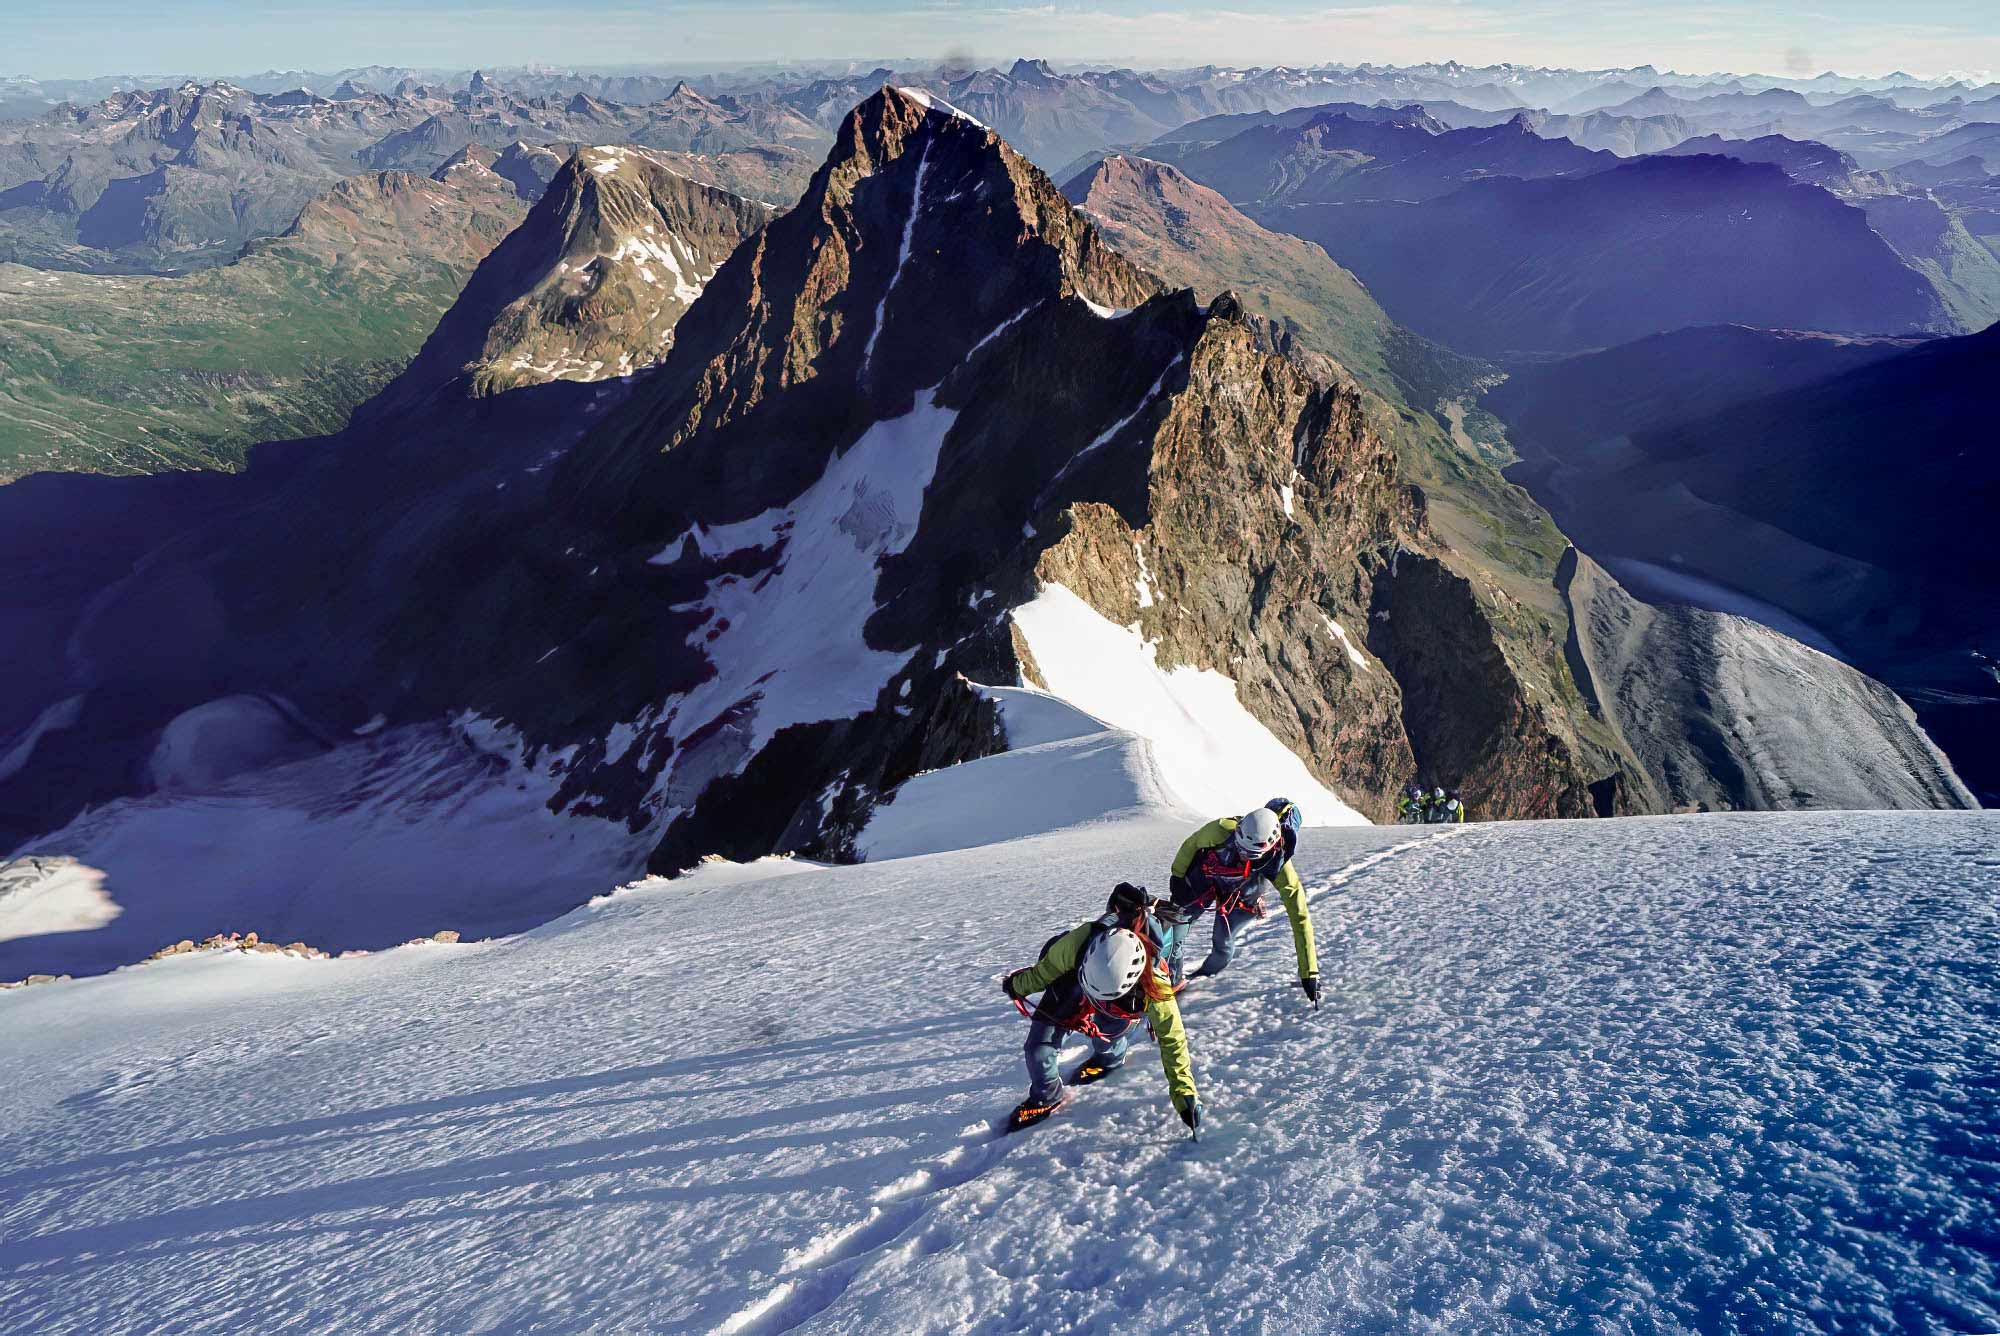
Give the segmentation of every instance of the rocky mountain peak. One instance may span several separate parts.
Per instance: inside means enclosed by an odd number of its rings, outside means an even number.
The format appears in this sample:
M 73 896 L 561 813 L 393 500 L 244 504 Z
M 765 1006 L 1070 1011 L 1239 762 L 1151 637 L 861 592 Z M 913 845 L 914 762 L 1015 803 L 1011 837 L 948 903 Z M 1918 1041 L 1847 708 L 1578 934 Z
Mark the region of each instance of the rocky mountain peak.
M 1046 60 L 1022 58 L 1016 61 L 1009 71 L 1008 77 L 1014 81 L 1044 86 L 1054 85 L 1061 80 Z
M 472 96 L 477 97 L 497 93 L 499 88 L 484 76 L 483 71 L 475 70 L 468 83 L 467 90 Z
M 494 171 L 512 184 L 521 198 L 531 201 L 539 200 L 565 162 L 562 155 L 546 147 L 516 140 L 501 150 L 491 165 Z
M 515 233 L 489 256 L 403 378 L 245 524 L 144 571 L 120 596 L 138 611 L 199 562 L 203 595 L 240 624 L 241 663 L 211 683 L 198 647 L 143 658 L 106 756 L 208 697 L 278 688 L 337 734 L 388 721 L 477 717 L 520 738 L 523 761 L 560 782 L 550 807 L 622 821 L 672 870 L 709 853 L 851 855 L 857 824 L 906 777 L 1000 745 L 993 709 L 963 682 L 1049 681 L 1014 613 L 1059 583 L 1163 670 L 1186 666 L 1226 675 L 1245 710 L 1372 816 L 1423 756 L 1447 756 L 1488 811 L 1516 816 L 1587 810 L 1584 775 L 1513 675 L 1473 582 L 1447 567 L 1359 392 L 1279 354 L 1231 290 L 1201 303 L 1126 259 L 1047 177 L 988 128 L 924 92 L 885 87 L 850 112 L 798 206 L 780 217 L 689 180 L 633 148 L 580 149 Z M 1099 169 L 1101 182 L 1198 195 L 1156 165 L 1122 159 Z M 621 387 L 531 383 L 613 377 L 661 358 Z M 417 176 L 409 193 L 450 188 Z
M 1163 232 L 1181 245 L 1193 246 L 1195 236 L 1204 234 L 1226 246 L 1235 244 L 1229 233 L 1265 233 L 1217 192 L 1197 182 L 1170 164 L 1130 155 L 1111 154 L 1064 186 L 1065 195 L 1108 231 L 1115 244 L 1124 236 L 1130 241 L 1149 232 Z M 1128 230 L 1119 225 L 1136 212 L 1154 220 L 1148 227 Z M 1139 259 L 1154 263 L 1141 253 Z
M 469 142 L 440 165 L 431 175 L 433 180 L 446 181 L 456 172 L 467 171 L 490 171 L 500 156 L 494 150 L 476 142 Z
M 1115 253 L 1044 174 L 984 126 L 922 91 L 885 87 L 851 111 L 799 204 L 730 259 L 677 335 L 683 346 L 658 380 L 653 415 L 628 438 L 585 452 L 596 484 L 619 491 L 647 470 L 646 461 L 697 433 L 751 419 L 775 392 L 817 380 L 827 401 L 812 410 L 844 421 L 883 416 L 942 379 L 982 338 L 1039 303 L 1076 296 L 1107 310 L 1134 308 L 1163 286 Z
M 610 146 L 582 148 L 558 171 L 527 220 L 489 255 L 389 397 L 403 398 L 457 384 L 478 395 L 553 380 L 599 380 L 631 374 L 657 362 L 672 345 L 674 326 L 730 251 L 769 217 L 767 209 L 679 174 L 642 149 Z
M 1189 177 L 1177 167 L 1169 163 L 1129 154 L 1112 154 L 1103 159 L 1088 176 L 1091 190 L 1112 190 L 1135 186 L 1190 202 L 1206 205 L 1210 200 L 1227 206 L 1227 201 L 1217 192 Z M 1074 200 L 1079 197 L 1067 188 L 1066 193 Z

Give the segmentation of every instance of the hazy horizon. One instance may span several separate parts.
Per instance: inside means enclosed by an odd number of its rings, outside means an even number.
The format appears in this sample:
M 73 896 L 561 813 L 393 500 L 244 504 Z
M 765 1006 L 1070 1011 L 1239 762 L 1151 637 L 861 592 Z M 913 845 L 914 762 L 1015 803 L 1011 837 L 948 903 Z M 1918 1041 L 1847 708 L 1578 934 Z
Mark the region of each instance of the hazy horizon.
M 1276 0 L 1243 9 L 1213 10 L 1169 0 L 1104 0 L 1045 4 L 876 0 L 680 0 L 676 3 L 552 6 L 520 0 L 440 7 L 403 0 L 323 0 L 247 17 L 229 0 L 190 0 L 154 7 L 120 0 L 31 0 L 9 20 L 11 51 L 0 75 L 52 80 L 184 72 L 209 78 L 277 70 L 322 72 L 371 65 L 450 70 L 548 64 L 577 69 L 630 70 L 853 62 L 1000 64 L 1025 55 L 1070 65 L 1175 66 L 1459 63 L 1601 70 L 1651 65 L 1665 72 L 1808 79 L 1827 71 L 1862 80 L 1901 71 L 1932 82 L 1960 76 L 1984 82 L 2000 64 L 2000 27 L 1987 6 L 1961 0 L 1910 0 L 1888 18 L 1873 0 L 1822 0 L 1813 13 L 1776 14 L 1753 4 L 1717 3 L 1672 9 L 1627 3 L 1407 0 L 1331 5 Z

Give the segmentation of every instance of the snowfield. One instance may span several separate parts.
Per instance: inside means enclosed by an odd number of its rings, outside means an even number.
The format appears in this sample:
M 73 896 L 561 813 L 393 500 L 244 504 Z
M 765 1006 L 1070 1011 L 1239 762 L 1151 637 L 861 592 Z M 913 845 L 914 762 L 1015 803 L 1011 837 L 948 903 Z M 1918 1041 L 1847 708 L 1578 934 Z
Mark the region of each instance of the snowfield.
M 1185 822 L 1152 809 L 978 848 L 831 869 L 777 860 L 639 884 L 514 938 L 333 961 L 203 954 L 0 996 L 0 1332 L 1098 1332 L 1989 1331 L 2000 1327 L 2000 1112 L 1995 987 L 2000 970 L 2000 818 L 1973 813 L 1735 815 L 1415 829 L 1309 828 L 1299 857 L 1319 927 L 1328 990 L 1318 1013 L 1294 989 L 1281 916 L 1258 925 L 1236 966 L 1185 1006 L 1207 1123 L 1200 1145 L 1184 1139 L 1150 1050 L 1050 1124 L 995 1142 L 986 1127 L 1022 1094 L 1022 1023 L 992 984 L 1126 877 L 1159 884 Z M 966 766 L 955 796 L 974 825 L 992 772 Z
M 545 753 L 529 766 L 506 731 L 468 714 L 453 723 L 385 729 L 315 756 L 212 780 L 202 786 L 119 799 L 90 810 L 0 862 L 0 981 L 35 973 L 96 973 L 139 961 L 161 947 L 223 931 L 255 930 L 270 941 L 371 950 L 450 928 L 470 937 L 518 931 L 560 915 L 612 881 L 641 872 L 651 842 L 617 822 L 549 810 L 566 757 Z M 6 1056 L 6 1024 L 0 1020 L 0 1065 Z
M 1365 819 L 1311 774 L 1302 761 L 1240 702 L 1234 680 L 1214 671 L 1182 666 L 1163 671 L 1156 663 L 1157 648 L 1135 629 L 1116 626 L 1064 585 L 1051 582 L 1011 613 L 1051 693 L 1090 715 L 1149 740 L 1152 761 L 1165 788 L 1184 802 L 1233 814 L 1246 804 L 1244 796 L 1265 789 L 1294 799 L 1311 823 L 1340 825 L 1365 824 Z

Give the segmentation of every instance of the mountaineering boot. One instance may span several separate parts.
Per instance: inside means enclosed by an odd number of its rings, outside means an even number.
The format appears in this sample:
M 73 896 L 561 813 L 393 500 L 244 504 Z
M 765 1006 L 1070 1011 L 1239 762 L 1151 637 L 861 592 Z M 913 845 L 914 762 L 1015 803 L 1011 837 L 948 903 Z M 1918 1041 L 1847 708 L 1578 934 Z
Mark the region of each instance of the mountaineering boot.
M 1068 1079 L 1068 1084 L 1072 1086 L 1084 1086 L 1105 1078 L 1120 1069 L 1125 1063 L 1125 1059 L 1106 1060 L 1094 1057 L 1085 1060 Z
M 1217 971 L 1212 971 L 1203 966 L 1191 971 L 1174 984 L 1174 993 L 1179 994 L 1194 986 L 1201 981 L 1213 977 Z
M 1067 1101 L 1067 1091 L 1059 1092 L 1054 1099 L 1041 1104 L 1031 1099 L 1023 1101 L 1010 1115 L 1004 1131 L 1017 1131 L 1041 1122 L 1059 1111 Z

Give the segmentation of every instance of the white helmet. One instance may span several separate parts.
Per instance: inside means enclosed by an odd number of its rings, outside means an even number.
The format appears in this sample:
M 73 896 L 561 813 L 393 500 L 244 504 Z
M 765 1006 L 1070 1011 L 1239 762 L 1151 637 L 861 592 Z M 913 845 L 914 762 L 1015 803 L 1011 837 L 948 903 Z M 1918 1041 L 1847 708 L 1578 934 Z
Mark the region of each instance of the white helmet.
M 1124 928 L 1112 928 L 1097 935 L 1087 948 L 1080 967 L 1080 980 L 1085 991 L 1093 1000 L 1111 1002 L 1123 997 L 1139 984 L 1147 963 L 1148 953 L 1144 943 L 1134 931 Z
M 1239 821 L 1235 833 L 1235 839 L 1240 846 L 1252 854 L 1260 856 L 1274 848 L 1280 838 L 1280 824 L 1276 815 L 1267 808 L 1260 807 L 1243 816 Z

